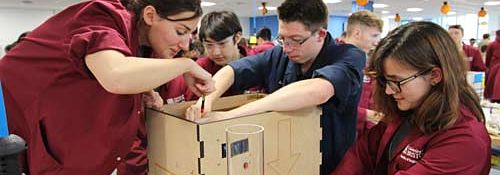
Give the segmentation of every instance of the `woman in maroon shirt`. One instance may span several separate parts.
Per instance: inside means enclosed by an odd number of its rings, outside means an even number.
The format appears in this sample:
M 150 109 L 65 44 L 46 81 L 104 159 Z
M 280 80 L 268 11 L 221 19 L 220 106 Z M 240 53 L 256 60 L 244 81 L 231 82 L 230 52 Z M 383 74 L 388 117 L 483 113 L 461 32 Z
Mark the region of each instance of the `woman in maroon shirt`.
M 479 99 L 470 85 L 466 82 L 466 63 L 461 57 L 459 51 L 446 31 L 436 24 L 429 22 L 416 22 L 398 27 L 387 35 L 378 45 L 371 60 L 369 70 L 375 72 L 377 81 L 374 87 L 374 98 L 377 111 L 381 111 L 386 116 L 379 123 L 358 139 L 345 155 L 342 162 L 332 174 L 344 175 L 421 174 L 439 174 L 488 175 L 490 168 L 490 139 L 484 125 L 484 117 L 479 104 Z
M 189 58 L 179 59 L 152 59 L 139 57 L 150 55 L 144 50 L 149 50 L 161 58 L 171 58 L 181 49 L 186 49 L 191 32 L 195 27 L 202 13 L 199 0 L 136 0 L 132 1 L 104 0 L 95 0 L 84 2 L 71 6 L 50 18 L 30 33 L 0 60 L 0 72 L 10 130 L 26 140 L 28 145 L 24 167 L 26 174 L 69 174 L 73 175 L 86 174 L 110 174 L 125 157 L 136 135 L 142 111 L 142 93 L 147 92 L 180 75 L 184 75 L 189 86 L 195 93 L 207 93 L 213 90 L 213 82 L 210 75 Z M 149 48 L 140 50 L 139 45 Z

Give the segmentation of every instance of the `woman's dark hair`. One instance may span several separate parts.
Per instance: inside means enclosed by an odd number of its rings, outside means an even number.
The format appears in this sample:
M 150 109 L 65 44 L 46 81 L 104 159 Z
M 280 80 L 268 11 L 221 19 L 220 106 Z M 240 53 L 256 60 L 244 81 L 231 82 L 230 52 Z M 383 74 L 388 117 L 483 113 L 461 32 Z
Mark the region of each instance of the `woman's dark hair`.
M 442 69 L 442 80 L 437 84 L 432 86 L 431 89 L 417 108 L 413 109 L 412 124 L 422 132 L 426 134 L 436 132 L 451 127 L 459 117 L 460 113 L 460 108 L 464 107 L 469 109 L 476 117 L 478 121 L 484 122 L 484 115 L 481 108 L 478 95 L 474 92 L 473 88 L 467 83 L 466 76 L 467 71 L 466 64 L 454 42 L 446 30 L 445 30 L 438 25 L 430 22 L 414 22 L 399 27 L 390 32 L 386 37 L 382 39 L 376 48 L 368 68 L 369 71 L 376 72 L 377 79 L 384 79 L 384 63 L 388 58 L 402 64 L 413 68 L 417 71 L 423 71 L 435 67 Z M 399 110 L 395 101 L 391 96 L 385 93 L 385 85 L 377 81 L 374 93 L 374 98 L 377 110 L 385 114 L 386 119 L 390 119 L 401 115 L 405 112 Z
M 145 6 L 152 5 L 156 10 L 159 16 L 168 20 L 173 21 L 183 21 L 193 19 L 199 17 L 203 14 L 201 6 L 201 0 L 121 0 L 122 5 L 126 7 L 129 10 L 133 12 L 137 15 L 140 15 Z M 171 19 L 167 16 L 175 15 L 183 12 L 194 12 L 193 16 L 187 18 L 177 19 Z M 140 18 L 136 17 L 136 21 Z

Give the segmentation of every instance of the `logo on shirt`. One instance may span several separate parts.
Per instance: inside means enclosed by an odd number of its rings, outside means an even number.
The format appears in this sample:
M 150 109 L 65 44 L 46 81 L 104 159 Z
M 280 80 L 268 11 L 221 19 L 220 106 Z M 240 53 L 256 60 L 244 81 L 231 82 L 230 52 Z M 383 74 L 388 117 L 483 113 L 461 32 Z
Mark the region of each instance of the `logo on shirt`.
M 411 145 L 407 145 L 403 151 L 401 155 L 400 153 L 400 158 L 411 163 L 415 163 L 422 158 L 423 154 L 423 150 L 419 150 L 410 146 Z
M 167 104 L 171 104 L 180 103 L 185 101 L 185 99 L 184 95 L 183 95 L 176 97 L 167 99 L 166 102 Z

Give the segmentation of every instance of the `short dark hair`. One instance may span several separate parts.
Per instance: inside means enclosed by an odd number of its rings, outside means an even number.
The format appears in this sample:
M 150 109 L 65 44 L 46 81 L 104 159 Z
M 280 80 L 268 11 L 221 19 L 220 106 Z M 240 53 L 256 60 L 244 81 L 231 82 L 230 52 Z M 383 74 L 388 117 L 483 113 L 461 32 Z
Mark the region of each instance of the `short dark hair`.
M 140 18 L 138 18 L 142 15 L 141 13 L 144 8 L 149 5 L 153 6 L 156 10 L 158 15 L 161 17 L 171 21 L 181 21 L 190 20 L 201 16 L 203 13 L 201 6 L 201 0 L 120 0 L 121 4 L 127 8 L 130 11 L 135 12 L 136 16 L 134 20 L 137 23 Z M 181 19 L 169 19 L 168 16 L 175 15 L 183 12 L 194 12 L 194 15 L 190 17 Z
M 447 28 L 450 29 L 457 29 L 461 30 L 462 34 L 464 34 L 464 30 L 461 25 L 451 25 Z
M 272 36 L 271 30 L 269 28 L 265 27 L 261 28 L 257 33 L 256 36 L 257 38 L 261 38 L 265 40 L 266 41 L 270 41 Z
M 486 33 L 487 34 L 483 34 L 482 38 L 483 36 L 483 39 L 487 39 L 490 38 L 490 34 Z
M 299 22 L 305 25 L 306 29 L 310 31 L 315 31 L 321 28 L 327 28 L 328 18 L 328 9 L 325 3 L 321 0 L 285 0 L 278 8 L 278 15 L 280 20 L 284 22 Z
M 238 18 L 234 12 L 228 11 L 213 11 L 203 16 L 200 26 L 199 31 L 199 37 L 200 41 L 204 42 L 208 38 L 214 39 L 216 41 L 220 41 L 226 38 L 239 32 L 242 32 L 242 28 Z
M 496 33 L 497 36 L 500 36 L 500 30 L 497 30 Z

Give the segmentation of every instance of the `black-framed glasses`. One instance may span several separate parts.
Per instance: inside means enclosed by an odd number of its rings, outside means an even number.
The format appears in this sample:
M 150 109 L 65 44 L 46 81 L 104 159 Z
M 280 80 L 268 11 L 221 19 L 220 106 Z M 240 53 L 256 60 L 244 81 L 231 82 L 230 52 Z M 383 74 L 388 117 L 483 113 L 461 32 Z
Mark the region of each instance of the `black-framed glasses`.
M 431 68 L 425 70 L 415 73 L 415 74 L 401 80 L 397 81 L 387 80 L 385 77 L 381 76 L 377 78 L 378 82 L 384 87 L 389 86 L 391 89 L 392 90 L 397 93 L 401 92 L 401 85 L 403 85 L 413 80 L 422 75 L 424 75 L 431 71 L 433 69 Z
M 315 32 L 312 32 L 309 36 L 301 40 L 297 40 L 292 38 L 286 39 L 281 36 L 278 36 L 277 40 L 279 45 L 284 46 L 295 47 L 299 47 L 304 43 L 310 38 L 312 37 Z

